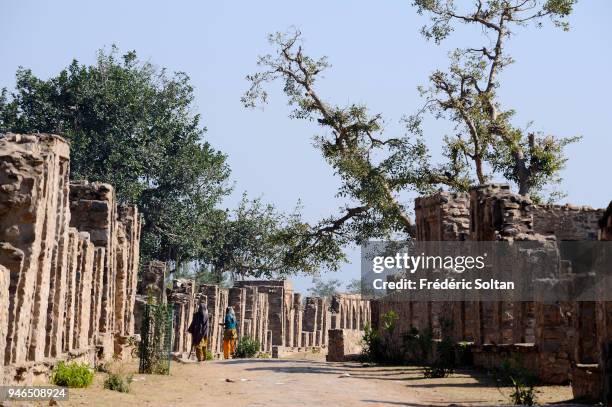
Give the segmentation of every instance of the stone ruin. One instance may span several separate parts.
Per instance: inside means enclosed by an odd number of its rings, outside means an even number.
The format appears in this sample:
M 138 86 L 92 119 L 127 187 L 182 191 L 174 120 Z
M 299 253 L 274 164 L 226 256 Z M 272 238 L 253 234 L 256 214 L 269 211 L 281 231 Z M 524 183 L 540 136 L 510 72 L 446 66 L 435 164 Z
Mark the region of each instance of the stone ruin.
M 412 327 L 431 329 L 436 340 L 442 339 L 441 320 L 445 318 L 453 321 L 452 337 L 456 341 L 471 345 L 474 365 L 487 368 L 498 368 L 504 360 L 513 357 L 520 359 L 525 367 L 536 373 L 544 383 L 555 384 L 571 383 L 575 397 L 587 400 L 612 400 L 612 304 L 606 301 L 575 302 L 569 301 L 427 301 L 395 300 L 392 295 L 372 302 L 372 324 L 380 329 L 380 317 L 391 309 L 399 315 L 395 332 L 398 336 Z M 555 245 L 563 241 L 612 240 L 612 202 L 607 211 L 582 206 L 534 205 L 529 198 L 512 193 L 507 185 L 493 185 L 474 186 L 468 193 L 441 192 L 415 200 L 416 239 L 426 241 L 535 241 Z M 561 281 L 565 271 L 562 267 L 555 271 Z
M 391 309 L 398 314 L 396 333 L 404 332 L 411 327 L 431 329 L 436 339 L 442 338 L 442 318 L 453 319 L 453 340 L 470 344 L 475 365 L 494 369 L 507 357 L 517 356 L 546 383 L 571 383 L 576 398 L 610 401 L 612 390 L 612 303 L 605 301 L 395 301 L 391 298 L 370 301 L 358 295 L 341 294 L 329 300 L 296 294 L 288 281 L 239 281 L 230 289 L 208 284 L 197 287 L 193 280 L 175 279 L 171 288 L 166 288 L 166 264 L 155 261 L 141 268 L 139 280 L 139 247 L 141 218 L 136 207 L 117 203 L 113 187 L 105 183 L 69 182 L 69 144 L 60 137 L 46 134 L 32 135 L 7 134 L 0 138 L 0 307 L 7 311 L 0 314 L 0 383 L 30 384 L 47 375 L 56 361 L 71 359 L 85 360 L 93 364 L 114 357 L 127 357 L 128 338 L 139 332 L 143 307 L 152 296 L 158 302 L 171 304 L 174 311 L 173 352 L 182 358 L 190 354 L 191 344 L 186 329 L 198 303 L 207 302 L 213 321 L 209 352 L 221 355 L 222 321 L 226 305 L 234 306 L 239 322 L 239 336 L 250 335 L 260 342 L 261 350 L 277 356 L 300 349 L 326 349 L 328 360 L 343 360 L 360 352 L 361 333 L 366 324 L 381 330 L 380 317 Z M 535 241 L 554 245 L 564 241 L 612 240 L 612 203 L 606 210 L 575 206 L 535 205 L 527 198 L 514 194 L 504 185 L 482 185 L 463 193 L 441 192 L 415 200 L 417 241 Z M 568 270 L 557 270 L 559 277 Z
M 121 356 L 121 343 L 134 333 L 134 307 L 139 259 L 140 217 L 136 207 L 117 204 L 113 187 L 105 183 L 69 182 L 69 144 L 60 137 L 47 134 L 32 135 L 6 134 L 0 141 L 0 299 L 0 307 L 7 311 L 0 313 L 0 357 L 3 367 L 0 371 L 0 383 L 32 383 L 39 376 L 45 376 L 55 361 L 70 359 L 86 360 L 93 364 L 96 360 L 106 360 L 115 355 Z
M 262 351 L 279 354 L 299 349 L 326 348 L 329 329 L 358 329 L 370 321 L 369 303 L 351 295 L 337 297 L 339 309 L 332 314 L 325 299 L 308 297 L 303 301 L 300 294 L 294 293 L 289 281 L 239 281 L 230 289 L 212 285 L 197 286 L 193 280 L 175 279 L 170 289 L 166 287 L 167 273 L 165 263 L 153 261 L 140 269 L 139 254 L 141 219 L 137 207 L 118 203 L 113 186 L 104 183 L 69 180 L 70 161 L 69 144 L 61 137 L 48 134 L 26 135 L 8 133 L 0 137 L 0 307 L 8 311 L 0 313 L 0 383 L 32 384 L 46 381 L 49 372 L 59 360 L 83 360 L 93 365 L 111 358 L 129 358 L 130 337 L 136 339 L 141 327 L 144 307 L 147 302 L 169 303 L 173 309 L 173 352 L 179 356 L 189 355 L 192 341 L 186 330 L 199 303 L 206 302 L 213 321 L 209 350 L 217 356 L 222 353 L 222 323 L 225 308 L 231 304 L 237 312 L 239 336 L 249 335 L 260 342 Z
M 162 262 L 144 268 L 141 281 L 154 282 L 150 284 L 141 284 L 136 302 L 136 314 L 135 318 L 138 322 L 147 298 L 154 292 L 155 301 L 166 301 L 172 306 L 174 314 L 173 355 L 178 358 L 188 358 L 192 350 L 191 336 L 186 332 L 194 313 L 200 303 L 206 303 L 211 319 L 211 337 L 208 344 L 208 350 L 218 359 L 222 353 L 223 329 L 221 325 L 224 319 L 226 307 L 232 306 L 235 311 L 238 323 L 237 331 L 239 337 L 248 336 L 257 340 L 261 345 L 260 351 L 278 357 L 291 352 L 316 349 L 323 351 L 327 348 L 329 340 L 328 333 L 334 330 L 362 330 L 365 324 L 370 324 L 369 301 L 361 299 L 359 295 L 339 294 L 334 297 L 338 309 L 331 309 L 327 299 L 316 297 L 307 297 L 303 299 L 301 294 L 294 292 L 290 282 L 286 280 L 254 280 L 236 281 L 230 289 L 211 284 L 204 284 L 197 287 L 194 281 L 189 279 L 174 279 L 171 288 L 163 289 L 163 282 L 166 277 L 166 269 Z

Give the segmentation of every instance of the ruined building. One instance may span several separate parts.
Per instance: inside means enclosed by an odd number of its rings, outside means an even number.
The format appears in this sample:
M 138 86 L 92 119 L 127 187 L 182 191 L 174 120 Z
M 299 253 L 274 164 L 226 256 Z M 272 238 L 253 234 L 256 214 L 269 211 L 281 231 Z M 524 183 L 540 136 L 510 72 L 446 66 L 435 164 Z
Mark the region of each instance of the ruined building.
M 31 382 L 36 374 L 46 375 L 51 361 L 63 359 L 80 359 L 90 361 L 109 358 L 121 352 L 120 345 L 124 338 L 134 334 L 133 310 L 139 260 L 140 218 L 136 207 L 117 205 L 112 185 L 69 181 L 69 144 L 60 137 L 46 134 L 34 135 L 6 134 L 0 141 L 0 292 L 0 302 L 4 311 L 0 316 L 0 360 L 4 366 L 0 371 L 0 382 Z
M 420 329 L 430 328 L 437 339 L 442 338 L 441 319 L 453 320 L 452 334 L 453 340 L 470 345 L 475 365 L 487 368 L 498 368 L 503 361 L 513 357 L 522 361 L 524 366 L 537 374 L 544 383 L 559 384 L 571 382 L 575 397 L 592 400 L 611 399 L 612 375 L 612 305 L 606 301 L 498 301 L 412 301 L 390 297 L 372 302 L 372 320 L 375 325 L 385 313 L 392 310 L 399 315 L 396 331 L 398 336 L 412 327 Z M 507 185 L 484 185 L 471 188 L 469 193 L 440 192 L 431 196 L 418 198 L 415 202 L 416 224 L 416 239 L 424 241 L 532 241 L 551 248 L 569 241 L 612 240 L 612 203 L 607 211 L 580 206 L 534 205 L 529 198 L 512 193 Z M 553 263 L 529 264 L 529 267 L 546 267 L 550 275 L 556 275 L 558 280 L 549 284 L 566 284 L 571 288 L 573 280 L 589 278 L 587 274 L 578 274 L 565 262 Z
M 453 321 L 451 336 L 471 349 L 475 365 L 493 369 L 509 358 L 517 357 L 545 383 L 571 383 L 576 398 L 612 401 L 612 304 L 603 300 L 548 300 L 540 296 L 527 301 L 514 298 L 499 300 L 450 298 L 434 301 L 430 298 L 396 300 L 392 297 L 368 301 L 357 295 L 340 295 L 330 300 L 296 294 L 288 281 L 237 281 L 232 289 L 211 285 L 197 286 L 193 280 L 175 279 L 169 286 L 165 264 L 156 261 L 141 267 L 139 260 L 141 218 L 136 207 L 118 203 L 112 186 L 104 183 L 69 182 L 69 144 L 58 136 L 7 134 L 0 138 L 0 310 L 0 383 L 31 383 L 44 377 L 58 360 L 79 359 L 93 364 L 114 357 L 127 357 L 128 338 L 140 333 L 143 306 L 153 297 L 156 302 L 170 304 L 173 310 L 173 352 L 180 357 L 188 356 L 192 345 L 186 331 L 197 304 L 207 303 L 212 320 L 212 335 L 208 350 L 215 355 L 221 354 L 222 330 L 220 326 L 226 306 L 234 306 L 239 324 L 239 336 L 249 335 L 260 342 L 261 350 L 278 356 L 298 349 L 317 348 L 328 351 L 328 360 L 340 360 L 357 353 L 365 325 L 381 330 L 381 317 L 391 310 L 398 315 L 395 334 L 399 336 L 413 327 L 432 330 L 435 339 L 442 338 L 445 318 Z M 465 193 L 442 192 L 415 199 L 416 240 L 439 242 L 533 242 L 553 251 L 566 242 L 612 241 L 612 203 L 607 210 L 576 206 L 535 205 L 529 198 L 513 194 L 507 185 L 481 185 Z M 528 259 L 548 273 L 548 283 L 572 289 L 577 281 L 589 281 L 594 274 L 574 267 L 572 261 L 546 262 Z M 610 286 L 593 281 L 600 291 Z
M 290 282 L 286 280 L 256 280 L 236 281 L 232 288 L 224 288 L 217 285 L 205 284 L 198 287 L 192 279 L 175 279 L 171 288 L 164 289 L 163 285 L 166 275 L 166 270 L 162 263 L 158 262 L 143 269 L 142 281 L 150 282 L 141 284 L 136 304 L 136 320 L 138 320 L 147 297 L 153 294 L 157 301 L 167 301 L 173 307 L 173 353 L 180 358 L 188 357 L 192 347 L 191 338 L 187 331 L 193 314 L 201 302 L 207 304 L 211 322 L 211 337 L 208 343 L 208 350 L 217 358 L 222 354 L 223 329 L 220 324 L 224 321 L 225 311 L 228 306 L 232 306 L 235 311 L 238 323 L 237 331 L 239 337 L 248 336 L 260 342 L 260 351 L 272 354 L 277 357 L 288 352 L 314 348 L 325 349 L 328 344 L 328 330 L 336 329 L 362 330 L 365 324 L 370 323 L 370 312 L 369 301 L 361 299 L 360 295 L 341 294 L 334 297 L 339 309 L 332 309 L 326 298 L 308 297 L 302 300 L 302 295 L 294 292 Z

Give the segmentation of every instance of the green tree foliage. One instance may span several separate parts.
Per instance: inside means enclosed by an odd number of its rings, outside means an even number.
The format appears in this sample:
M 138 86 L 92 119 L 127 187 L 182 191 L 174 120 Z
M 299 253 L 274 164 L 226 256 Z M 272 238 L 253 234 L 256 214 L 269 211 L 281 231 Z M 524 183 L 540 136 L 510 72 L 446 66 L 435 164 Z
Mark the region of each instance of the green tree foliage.
M 566 20 L 577 0 L 477 0 L 473 2 L 446 0 L 414 0 L 418 13 L 430 16 L 430 24 L 423 27 L 421 31 L 424 36 L 438 44 L 450 35 L 459 24 L 477 26 L 481 33 L 482 45 L 456 49 L 449 55 L 450 65 L 447 70 L 436 69 L 429 78 L 430 86 L 418 88 L 425 101 L 422 110 L 408 119 L 410 130 L 421 135 L 421 122 L 423 113 L 431 113 L 434 117 L 450 120 L 455 126 L 455 135 L 445 137 L 445 154 L 452 169 L 452 181 L 485 183 L 496 172 L 517 185 L 519 194 L 540 198 L 543 187 L 560 183 L 559 171 L 564 168 L 567 159 L 563 152 L 565 145 L 578 141 L 579 137 L 558 138 L 529 130 L 531 123 L 521 129 L 512 123 L 515 110 L 503 108 L 497 93 L 500 86 L 500 73 L 515 61 L 507 52 L 507 43 L 519 28 L 531 25 L 541 28 L 546 20 L 551 20 L 555 26 L 568 30 L 570 26 Z
M 182 73 L 171 74 L 146 62 L 140 62 L 133 51 L 120 56 L 114 46 L 110 52 L 99 51 L 96 64 L 88 66 L 75 61 L 57 75 L 45 80 L 38 78 L 28 69 L 17 70 L 17 86 L 11 94 L 5 88 L 0 95 L 0 133 L 9 131 L 27 133 L 46 132 L 60 134 L 71 142 L 71 178 L 112 183 L 116 187 L 118 200 L 137 204 L 145 217 L 141 243 L 143 261 L 153 258 L 173 263 L 176 276 L 195 276 L 200 283 L 228 283 L 228 279 L 247 277 L 269 277 L 300 272 L 313 274 L 323 268 L 334 269 L 343 256 L 337 242 L 310 228 L 300 217 L 299 212 L 284 214 L 257 199 L 249 200 L 245 195 L 238 208 L 232 211 L 219 209 L 220 201 L 229 193 L 228 181 L 230 172 L 225 155 L 213 149 L 203 138 L 205 129 L 195 111 L 193 90 L 188 76 Z
M 456 24 L 464 23 L 481 26 L 484 38 L 493 38 L 493 45 L 455 50 L 450 56 L 451 66 L 448 72 L 437 70 L 430 76 L 430 87 L 418 88 L 426 101 L 422 109 L 406 119 L 408 134 L 397 136 L 385 134 L 382 114 L 371 114 L 364 104 L 335 105 L 324 99 L 317 85 L 322 73 L 331 66 L 326 57 L 314 58 L 305 53 L 300 31 L 293 29 L 286 33 L 276 33 L 268 36 L 274 52 L 258 58 L 259 71 L 247 77 L 251 85 L 241 100 L 248 108 L 268 101 L 267 84 L 279 81 L 293 109 L 291 117 L 315 122 L 322 130 L 313 143 L 341 181 L 337 195 L 346 199 L 347 204 L 340 209 L 340 214 L 310 226 L 305 240 L 335 240 L 340 246 L 350 242 L 360 244 L 367 240 L 410 235 L 413 226 L 400 196 L 407 191 L 427 193 L 440 188 L 463 191 L 475 183 L 487 183 L 495 173 L 518 185 L 518 192 L 539 199 L 546 186 L 558 184 L 559 174 L 567 160 L 563 151 L 567 144 L 577 141 L 579 137 L 559 138 L 519 128 L 511 122 L 515 111 L 502 109 L 496 92 L 500 85 L 499 73 L 513 61 L 505 51 L 505 43 L 511 36 L 513 28 L 534 24 L 539 27 L 548 17 L 558 26 L 568 30 L 567 19 L 576 0 L 477 0 L 473 8 L 463 12 L 453 0 L 416 0 L 415 5 L 419 13 L 431 15 L 433 23 L 423 28 L 422 34 L 438 43 L 451 34 Z M 422 129 L 423 116 L 428 113 L 439 119 L 444 118 L 455 124 L 456 135 L 445 137 L 442 162 L 432 162 Z
M 334 240 L 342 244 L 354 241 L 360 243 L 368 239 L 388 237 L 394 231 L 409 233 L 413 226 L 405 207 L 399 200 L 398 193 L 407 189 L 420 190 L 430 188 L 430 178 L 439 176 L 429 171 L 427 150 L 421 139 L 410 139 L 405 137 L 391 138 L 383 136 L 382 115 L 370 114 L 364 105 L 352 104 L 342 107 L 329 104 L 319 95 L 316 85 L 322 71 L 330 67 L 326 58 L 314 59 L 304 53 L 301 43 L 300 32 L 296 30 L 286 34 L 278 33 L 270 36 L 269 40 L 275 49 L 275 53 L 260 57 L 258 63 L 262 70 L 247 77 L 252 85 L 241 100 L 248 108 L 267 101 L 266 84 L 277 80 L 283 82 L 283 89 L 294 109 L 291 117 L 317 122 L 323 129 L 323 135 L 315 137 L 315 144 L 326 161 L 343 182 L 337 193 L 351 203 L 341 208 L 341 215 L 324 219 L 320 223 L 310 226 L 306 237 L 315 242 Z
M 314 274 L 323 269 L 335 270 L 339 260 L 343 258 L 340 247 L 332 240 L 310 245 L 308 226 L 301 218 L 298 207 L 293 213 L 287 214 L 281 213 L 272 204 L 266 204 L 260 199 L 249 199 L 245 193 L 236 209 L 227 213 L 226 221 L 216 223 L 216 228 L 209 238 L 204 240 L 203 245 L 206 249 L 203 258 L 210 267 L 200 275 L 220 279 L 227 273 L 233 279 L 242 279 L 248 277 L 280 277 L 299 273 Z
M 3 88 L 0 98 L 0 132 L 20 132 L 25 133 L 48 132 L 62 135 L 71 142 L 71 178 L 112 183 L 115 187 L 119 201 L 137 203 L 145 217 L 142 239 L 143 259 L 154 258 L 179 263 L 200 257 L 203 237 L 209 236 L 213 227 L 225 215 L 214 207 L 228 191 L 227 183 L 229 172 L 225 156 L 201 140 L 205 130 L 200 123 L 200 116 L 193 113 L 193 89 L 185 73 L 168 74 L 164 69 L 157 69 L 150 63 L 141 63 L 133 51 L 120 56 L 114 46 L 110 53 L 99 51 L 96 64 L 89 66 L 74 61 L 57 75 L 45 80 L 38 78 L 28 69 L 18 69 L 16 89 L 10 94 Z
M 309 295 L 313 297 L 331 298 L 333 296 L 338 293 L 338 291 L 341 286 L 341 281 L 337 279 L 324 280 L 319 277 L 313 278 L 313 286 L 310 288 L 308 290 Z

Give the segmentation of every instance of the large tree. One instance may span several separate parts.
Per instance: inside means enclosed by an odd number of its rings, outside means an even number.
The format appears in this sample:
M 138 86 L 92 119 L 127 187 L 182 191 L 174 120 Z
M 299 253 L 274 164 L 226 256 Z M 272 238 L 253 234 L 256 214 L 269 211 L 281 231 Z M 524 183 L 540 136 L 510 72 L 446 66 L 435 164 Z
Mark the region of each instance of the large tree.
M 138 204 L 145 217 L 142 239 L 143 259 L 152 258 L 179 263 L 198 258 L 202 249 L 202 239 L 224 215 L 215 207 L 228 191 L 227 182 L 230 174 L 225 155 L 212 148 L 203 138 L 204 131 L 198 115 L 193 113 L 193 90 L 185 73 L 170 74 L 147 63 L 139 62 L 134 51 L 120 57 L 115 47 L 108 53 L 100 51 L 95 65 L 84 65 L 75 60 L 57 75 L 45 80 L 37 77 L 30 70 L 20 68 L 17 72 L 16 89 L 10 93 L 3 88 L 0 98 L 0 132 L 15 132 L 28 133 L 47 132 L 62 135 L 71 142 L 71 178 L 106 182 L 114 184 L 119 201 Z
M 563 152 L 567 144 L 577 141 L 579 137 L 557 137 L 529 131 L 529 125 L 522 128 L 515 125 L 512 121 L 515 111 L 503 107 L 499 98 L 500 74 L 515 61 L 507 51 L 507 44 L 518 29 L 530 25 L 541 27 L 548 20 L 565 30 L 569 29 L 567 18 L 577 0 L 476 0 L 471 2 L 447 0 L 414 0 L 418 13 L 430 16 L 430 24 L 423 27 L 421 31 L 424 36 L 438 44 L 453 33 L 457 25 L 471 25 L 479 28 L 481 44 L 456 49 L 450 53 L 450 67 L 446 70 L 435 70 L 430 77 L 430 86 L 418 88 L 426 101 L 423 109 L 408 120 L 412 130 L 420 134 L 421 117 L 426 111 L 438 118 L 445 118 L 454 123 L 456 134 L 445 137 L 445 152 L 464 177 L 481 184 L 491 179 L 493 173 L 499 173 L 508 180 L 516 184 L 520 194 L 541 198 L 541 191 L 545 186 L 558 183 L 560 170 L 564 168 L 567 159 Z
M 249 200 L 246 196 L 235 210 L 220 210 L 221 200 L 229 193 L 228 181 L 230 173 L 225 156 L 203 140 L 206 131 L 195 111 L 193 90 L 188 76 L 183 73 L 170 74 L 164 69 L 157 69 L 150 63 L 140 63 L 134 51 L 120 56 L 114 46 L 110 53 L 99 52 L 96 63 L 90 66 L 74 61 L 57 75 L 45 80 L 38 78 L 28 69 L 18 69 L 16 89 L 10 93 L 4 88 L 0 95 L 0 133 L 9 131 L 27 133 L 46 132 L 60 134 L 71 142 L 71 178 L 107 182 L 114 185 L 120 202 L 137 203 L 145 218 L 141 244 L 143 261 L 153 258 L 170 262 L 177 274 L 197 276 L 199 280 L 221 282 L 228 277 L 241 278 L 249 276 L 268 277 L 298 273 L 316 273 L 320 268 L 335 269 L 343 256 L 337 242 L 329 239 L 310 240 L 301 233 L 309 228 L 298 213 L 284 214 L 258 200 Z
M 213 280 L 220 281 L 228 274 L 234 280 L 250 277 L 263 278 L 280 277 L 297 274 L 318 274 L 322 269 L 336 270 L 340 260 L 344 259 L 341 249 L 334 240 L 320 241 L 310 246 L 311 241 L 303 238 L 309 229 L 307 224 L 302 219 L 298 208 L 292 213 L 287 214 L 280 212 L 271 204 L 266 204 L 260 199 L 250 199 L 244 193 L 242 199 L 234 210 L 228 212 L 226 221 L 217 223 L 215 230 L 204 242 L 206 270 L 201 269 L 195 275 L 211 276 Z
M 577 139 L 547 137 L 523 131 L 511 122 L 514 111 L 501 109 L 496 92 L 500 85 L 497 74 L 512 61 L 504 52 L 503 44 L 511 35 L 510 26 L 521 26 L 531 22 L 540 26 L 543 19 L 550 17 L 558 25 L 568 28 L 564 20 L 572 11 L 573 0 L 556 0 L 476 1 L 473 11 L 459 14 L 453 1 L 424 0 L 415 2 L 419 12 L 432 14 L 432 25 L 423 29 L 424 36 L 440 41 L 451 33 L 455 22 L 481 24 L 484 30 L 483 38 L 488 38 L 487 28 L 498 34 L 493 49 L 485 47 L 458 50 L 452 53 L 450 72 L 436 71 L 430 77 L 432 87 L 419 89 L 426 99 L 423 109 L 408 118 L 408 133 L 400 136 L 384 134 L 382 114 L 371 114 L 364 104 L 336 105 L 326 100 L 317 85 L 323 71 L 330 67 L 326 57 L 313 58 L 304 51 L 301 34 L 297 29 L 268 36 L 274 52 L 258 58 L 259 71 L 247 77 L 251 85 L 242 100 L 248 108 L 268 101 L 267 84 L 280 80 L 290 105 L 294 107 L 290 117 L 316 122 L 322 129 L 322 135 L 315 136 L 315 145 L 342 182 L 337 195 L 347 200 L 338 216 L 325 219 L 311 227 L 306 237 L 319 236 L 335 240 L 341 244 L 400 235 L 407 236 L 411 234 L 413 226 L 401 197 L 407 191 L 426 193 L 441 188 L 463 191 L 475 183 L 485 183 L 496 173 L 517 184 L 519 193 L 537 195 L 546 184 L 554 183 L 566 161 L 562 147 Z M 433 163 L 421 125 L 423 114 L 430 112 L 438 119 L 446 117 L 456 125 L 457 135 L 446 137 L 441 161 Z
M 243 97 L 243 102 L 248 108 L 267 101 L 266 83 L 281 79 L 290 104 L 295 107 L 292 117 L 314 121 L 328 134 L 315 137 L 315 144 L 324 158 L 343 181 L 337 195 L 347 199 L 347 205 L 341 208 L 341 215 L 323 220 L 308 232 L 311 239 L 335 239 L 343 243 L 354 241 L 360 242 L 369 238 L 386 236 L 390 230 L 409 232 L 413 226 L 406 208 L 398 198 L 398 193 L 409 188 L 423 189 L 430 184 L 428 180 L 442 175 L 429 171 L 427 151 L 421 140 L 414 141 L 405 137 L 389 138 L 382 134 L 382 116 L 377 114 L 370 114 L 365 105 L 336 106 L 325 101 L 316 88 L 316 83 L 322 71 L 329 67 L 326 57 L 314 59 L 304 53 L 299 31 L 293 31 L 286 34 L 279 33 L 269 36 L 269 42 L 276 47 L 276 53 L 260 57 L 258 63 L 262 67 L 261 71 L 247 77 L 251 82 L 251 87 Z M 384 157 L 378 161 L 374 157 Z

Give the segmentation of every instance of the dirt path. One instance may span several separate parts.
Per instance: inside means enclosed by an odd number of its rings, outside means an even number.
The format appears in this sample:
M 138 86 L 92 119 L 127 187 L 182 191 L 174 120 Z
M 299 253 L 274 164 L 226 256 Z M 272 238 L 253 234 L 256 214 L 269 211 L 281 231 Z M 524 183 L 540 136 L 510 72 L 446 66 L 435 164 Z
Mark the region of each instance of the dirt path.
M 60 405 L 73 406 L 229 406 L 233 407 L 248 406 L 256 407 L 293 406 L 372 406 L 411 406 L 465 404 L 495 405 L 508 402 L 506 398 L 484 377 L 474 376 L 458 373 L 447 379 L 423 379 L 421 369 L 413 367 L 364 367 L 357 363 L 330 363 L 312 358 L 308 359 L 257 359 L 208 362 L 204 365 L 173 363 L 170 376 L 136 375 L 131 394 L 124 394 L 102 389 L 103 374 L 96 374 L 95 383 L 89 388 L 71 390 L 70 401 Z M 546 387 L 539 397 L 540 402 L 555 402 L 571 399 L 571 391 L 568 386 Z

